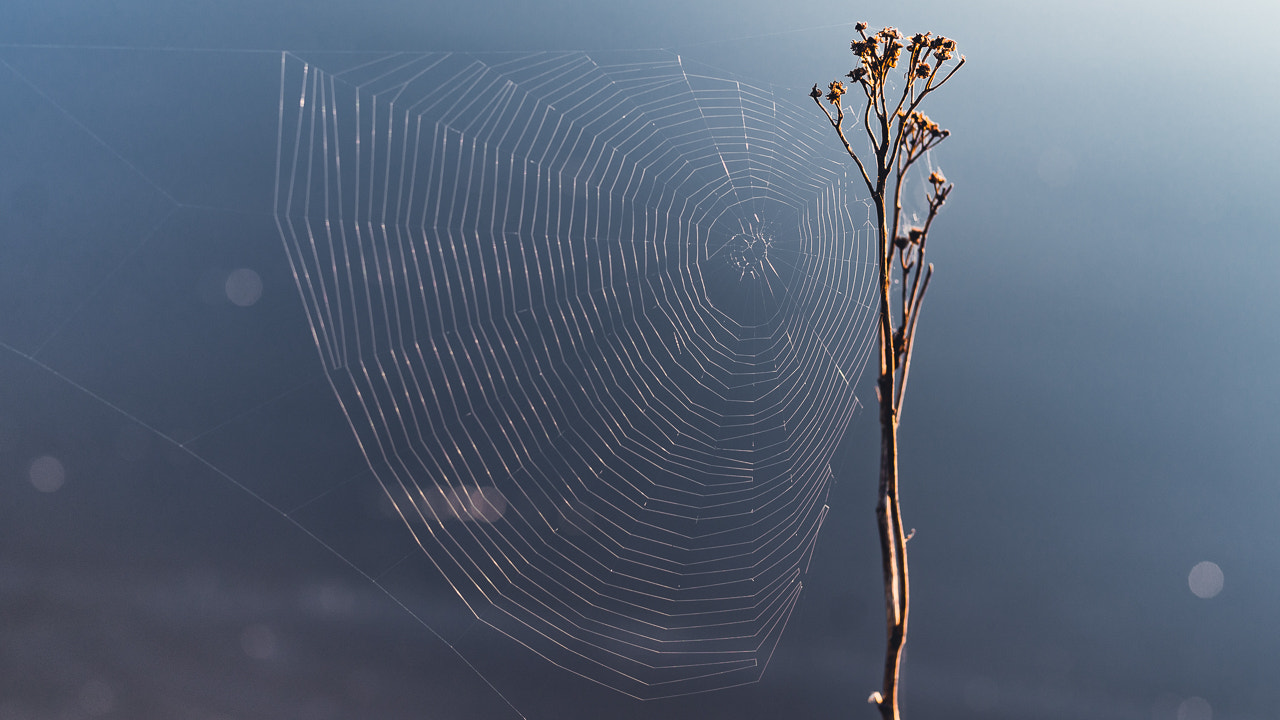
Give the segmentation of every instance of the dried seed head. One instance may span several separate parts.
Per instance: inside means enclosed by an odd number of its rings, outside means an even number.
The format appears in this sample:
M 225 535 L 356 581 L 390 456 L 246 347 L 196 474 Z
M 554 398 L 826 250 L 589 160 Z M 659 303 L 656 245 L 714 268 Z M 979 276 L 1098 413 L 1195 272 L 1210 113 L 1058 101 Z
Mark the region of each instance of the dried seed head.
M 843 83 L 837 80 L 829 84 L 829 90 L 825 98 L 833 105 L 839 105 L 841 96 L 846 93 Z
M 900 42 L 892 41 L 886 45 L 885 52 L 885 56 L 889 67 L 896 67 L 900 57 L 903 46 Z

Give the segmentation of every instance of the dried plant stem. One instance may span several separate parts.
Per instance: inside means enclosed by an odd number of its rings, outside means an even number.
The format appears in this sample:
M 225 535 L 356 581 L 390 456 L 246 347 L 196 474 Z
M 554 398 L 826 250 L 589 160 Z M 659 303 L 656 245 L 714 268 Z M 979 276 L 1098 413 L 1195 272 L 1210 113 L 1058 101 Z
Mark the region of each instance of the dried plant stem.
M 884 720 L 899 720 L 898 689 L 902 651 L 905 643 L 909 611 L 909 579 L 905 534 L 901 515 L 898 491 L 898 457 L 899 393 L 895 391 L 897 355 L 894 350 L 890 297 L 892 277 L 892 264 L 882 262 L 880 276 L 880 367 L 877 388 L 880 400 L 881 450 L 877 505 L 876 510 L 880 541 L 886 612 L 887 641 L 881 697 L 877 704 Z M 876 204 L 881 258 L 885 258 L 888 239 L 884 205 L 882 196 Z
M 843 97 L 847 91 L 841 81 L 832 82 L 825 96 L 815 85 L 810 95 L 825 114 L 848 155 L 856 162 L 874 205 L 879 257 L 879 375 L 877 383 L 881 430 L 881 455 L 876 513 L 880 540 L 886 612 L 887 640 L 882 688 L 870 696 L 884 720 L 899 720 L 899 678 L 909 616 L 909 580 L 905 532 L 900 509 L 897 436 L 921 306 L 932 276 L 933 266 L 924 262 L 928 234 L 935 218 L 953 187 L 938 171 L 929 175 L 928 216 L 919 227 L 902 228 L 902 193 L 907 173 L 914 163 L 949 135 L 916 109 L 926 96 L 946 83 L 964 63 L 964 56 L 944 74 L 943 68 L 954 52 L 955 41 L 925 33 L 911 37 L 903 87 L 895 101 L 888 98 L 888 72 L 897 66 L 906 46 L 897 30 L 889 27 L 868 37 L 865 22 L 855 26 L 861 37 L 850 44 L 861 64 L 847 76 L 862 89 L 866 100 L 861 119 L 875 163 L 866 165 L 846 136 Z M 895 317 L 892 289 L 895 283 L 901 284 Z M 822 99 L 835 109 L 834 116 Z

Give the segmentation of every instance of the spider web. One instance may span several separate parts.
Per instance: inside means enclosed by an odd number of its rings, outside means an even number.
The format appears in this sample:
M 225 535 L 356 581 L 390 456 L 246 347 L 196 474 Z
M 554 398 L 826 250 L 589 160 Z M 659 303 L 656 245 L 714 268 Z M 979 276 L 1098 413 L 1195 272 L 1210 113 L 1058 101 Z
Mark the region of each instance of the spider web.
M 811 551 L 827 513 L 831 458 L 857 405 L 854 388 L 874 337 L 874 261 L 864 202 L 811 112 L 783 95 L 692 66 L 672 53 L 403 54 L 312 63 L 286 53 L 282 63 L 275 215 L 324 370 L 371 470 L 423 551 L 477 618 L 562 668 L 637 698 L 658 698 L 758 680 L 798 600 Z

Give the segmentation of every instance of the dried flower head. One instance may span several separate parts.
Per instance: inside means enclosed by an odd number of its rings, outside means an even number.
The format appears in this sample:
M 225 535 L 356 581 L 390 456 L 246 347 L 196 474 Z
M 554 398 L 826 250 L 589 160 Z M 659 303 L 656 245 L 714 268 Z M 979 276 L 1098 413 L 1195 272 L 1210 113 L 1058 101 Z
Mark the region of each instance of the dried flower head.
M 924 229 L 917 227 L 913 227 L 909 229 L 908 238 L 909 242 L 913 244 L 919 244 L 924 237 Z
M 828 92 L 826 98 L 832 105 L 839 105 L 841 96 L 847 92 L 842 82 L 837 80 L 830 83 Z
M 951 58 L 956 48 L 956 43 L 952 40 L 941 36 L 931 41 L 930 46 L 934 51 L 933 55 L 938 62 L 941 62 Z
M 862 32 L 866 30 L 868 26 L 866 22 L 857 22 L 855 25 L 855 31 Z
M 925 115 L 918 111 L 911 111 L 904 121 L 907 132 L 912 134 L 921 132 L 931 134 L 936 134 L 940 129 L 938 125 Z
M 896 67 L 900 57 L 903 44 L 895 40 L 887 43 L 885 49 L 885 59 L 889 68 Z
M 921 78 L 926 78 L 929 76 L 931 68 L 927 62 L 920 62 L 915 69 L 915 76 Z
M 866 67 L 859 67 L 849 72 L 847 75 L 852 81 L 858 81 L 865 77 L 867 73 Z
M 929 180 L 934 186 L 939 186 L 947 182 L 945 176 L 939 171 L 934 171 L 929 175 Z
M 822 91 L 819 89 L 817 84 L 815 83 L 810 93 L 810 97 L 816 100 L 822 97 L 823 95 Z

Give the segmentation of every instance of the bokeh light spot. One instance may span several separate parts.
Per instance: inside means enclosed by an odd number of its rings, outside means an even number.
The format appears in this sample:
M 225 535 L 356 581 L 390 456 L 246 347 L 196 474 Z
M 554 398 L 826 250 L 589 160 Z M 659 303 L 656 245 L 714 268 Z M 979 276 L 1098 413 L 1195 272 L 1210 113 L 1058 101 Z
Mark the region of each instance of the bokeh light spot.
M 63 487 L 66 478 L 64 466 L 58 459 L 51 456 L 41 456 L 32 461 L 28 470 L 28 477 L 30 482 L 39 492 L 52 493 Z
M 241 307 L 249 307 L 256 303 L 261 297 L 263 290 L 263 283 L 259 274 L 254 270 L 247 268 L 239 268 L 230 273 L 225 282 L 225 290 L 227 298 L 234 304 Z
M 345 586 L 336 582 L 326 582 L 304 588 L 300 597 L 300 606 L 314 616 L 328 616 L 349 614 L 355 609 L 356 599 L 354 592 Z
M 1200 697 L 1193 696 L 1186 699 L 1179 705 L 1177 713 L 1177 720 L 1212 720 L 1212 709 L 1209 703 L 1204 699 Z
M 248 627 L 241 633 L 240 640 L 242 649 L 247 656 L 257 660 L 269 660 L 276 655 L 278 648 L 278 643 L 275 632 L 268 626 L 264 624 L 256 624 Z
M 455 520 L 483 523 L 494 523 L 501 519 L 507 508 L 507 500 L 496 487 L 486 486 L 463 485 L 451 488 L 438 488 L 420 493 L 417 500 L 424 518 L 430 518 L 438 521 Z
M 1195 565 L 1191 570 L 1188 577 L 1188 583 L 1191 590 L 1196 596 L 1205 599 L 1212 598 L 1220 593 L 1224 585 L 1224 575 L 1218 564 L 1208 561 L 1203 561 Z

